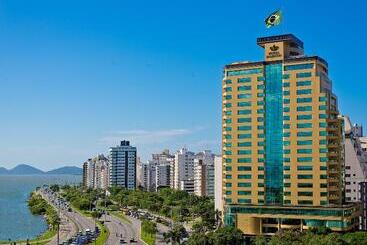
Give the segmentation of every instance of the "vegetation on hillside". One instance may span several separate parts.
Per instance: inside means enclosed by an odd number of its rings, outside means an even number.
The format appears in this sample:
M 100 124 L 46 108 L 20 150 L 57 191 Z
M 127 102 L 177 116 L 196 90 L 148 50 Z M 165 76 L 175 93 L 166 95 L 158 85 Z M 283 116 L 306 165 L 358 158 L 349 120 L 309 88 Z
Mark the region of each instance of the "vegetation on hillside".
M 30 210 L 33 215 L 45 215 L 46 217 L 47 222 L 52 228 L 53 229 L 57 229 L 57 226 L 59 222 L 59 218 L 56 211 L 52 206 L 48 204 L 46 200 L 45 200 L 38 194 L 32 193 L 28 201 L 28 205 Z
M 322 245 L 358 245 L 367 244 L 367 232 L 354 232 L 342 234 L 340 233 L 334 233 L 329 230 L 325 229 L 312 229 L 312 230 L 301 232 L 298 230 L 283 230 L 279 232 L 274 236 L 269 239 L 261 236 L 257 237 L 253 240 L 253 244 L 258 245 L 315 245 L 313 244 Z

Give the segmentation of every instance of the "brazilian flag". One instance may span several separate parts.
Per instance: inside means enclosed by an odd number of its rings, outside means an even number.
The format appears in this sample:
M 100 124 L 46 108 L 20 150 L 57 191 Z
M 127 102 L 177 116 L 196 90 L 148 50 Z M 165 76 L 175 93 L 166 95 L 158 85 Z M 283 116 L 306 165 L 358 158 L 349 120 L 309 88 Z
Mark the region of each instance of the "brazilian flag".
M 274 26 L 279 25 L 282 19 L 282 12 L 279 10 L 275 12 L 270 15 L 270 16 L 266 18 L 265 23 L 267 28 L 273 27 Z

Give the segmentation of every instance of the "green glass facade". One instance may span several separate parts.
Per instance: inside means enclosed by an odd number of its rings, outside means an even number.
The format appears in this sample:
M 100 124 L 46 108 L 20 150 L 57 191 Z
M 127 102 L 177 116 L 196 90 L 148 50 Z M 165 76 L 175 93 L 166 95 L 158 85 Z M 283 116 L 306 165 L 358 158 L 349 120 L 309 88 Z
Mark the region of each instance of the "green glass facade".
M 265 153 L 266 151 L 265 170 L 265 200 L 266 204 L 282 204 L 283 198 L 283 110 L 282 79 L 282 64 L 272 64 L 270 65 L 266 65 L 265 70 L 266 87 L 265 91 L 266 95 L 265 100 L 266 107 L 265 116 L 265 123 L 266 133 L 265 131 L 266 140 Z

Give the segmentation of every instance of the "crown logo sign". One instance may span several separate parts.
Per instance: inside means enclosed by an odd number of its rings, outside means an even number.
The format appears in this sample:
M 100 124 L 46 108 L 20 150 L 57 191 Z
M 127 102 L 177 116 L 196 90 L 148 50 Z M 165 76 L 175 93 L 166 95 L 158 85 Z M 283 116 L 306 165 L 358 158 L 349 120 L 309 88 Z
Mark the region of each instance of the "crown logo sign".
M 270 47 L 270 50 L 274 52 L 278 50 L 279 48 L 279 46 L 274 45 Z

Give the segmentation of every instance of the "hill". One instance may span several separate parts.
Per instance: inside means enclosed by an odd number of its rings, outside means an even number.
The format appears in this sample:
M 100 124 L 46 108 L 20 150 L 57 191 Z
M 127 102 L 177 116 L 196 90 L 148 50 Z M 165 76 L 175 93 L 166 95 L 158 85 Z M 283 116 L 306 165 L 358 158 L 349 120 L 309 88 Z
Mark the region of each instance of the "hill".
M 64 175 L 82 175 L 82 169 L 74 166 L 65 166 L 67 167 L 63 167 L 46 172 L 46 174 Z
M 37 168 L 25 164 L 21 164 L 9 170 L 3 167 L 0 167 L 0 175 L 41 175 L 45 174 L 56 175 L 82 175 L 82 169 L 77 167 L 72 166 L 68 166 L 59 168 L 45 172 Z
M 44 174 L 44 172 L 43 171 L 29 165 L 23 164 L 17 166 L 12 169 L 8 170 L 8 174 L 11 175 L 35 175 Z

